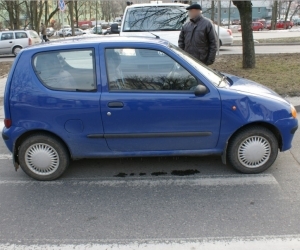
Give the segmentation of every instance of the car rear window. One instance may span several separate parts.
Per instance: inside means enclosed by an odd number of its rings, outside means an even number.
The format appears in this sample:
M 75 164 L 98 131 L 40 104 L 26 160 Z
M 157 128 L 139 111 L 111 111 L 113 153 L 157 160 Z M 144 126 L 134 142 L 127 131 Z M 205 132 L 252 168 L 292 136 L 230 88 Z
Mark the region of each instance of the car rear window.
M 83 50 L 71 50 L 55 51 L 39 53 L 34 56 L 33 61 L 33 67 L 36 74 L 42 83 L 44 85 L 48 88 L 55 90 L 82 91 L 96 91 L 95 63 L 95 58 L 93 49 L 85 49 Z

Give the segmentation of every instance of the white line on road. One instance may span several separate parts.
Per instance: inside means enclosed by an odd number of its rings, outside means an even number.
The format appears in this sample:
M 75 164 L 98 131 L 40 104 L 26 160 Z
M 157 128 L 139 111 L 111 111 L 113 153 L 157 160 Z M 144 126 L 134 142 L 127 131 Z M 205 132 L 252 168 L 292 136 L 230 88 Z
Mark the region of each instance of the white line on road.
M 11 160 L 12 159 L 12 155 L 10 154 L 0 154 L 0 160 Z
M 163 177 L 147 178 L 142 177 L 139 179 L 128 178 L 125 180 L 117 180 L 110 178 L 89 179 L 83 180 L 77 179 L 69 179 L 53 181 L 42 182 L 31 180 L 0 180 L 0 185 L 41 185 L 45 186 L 52 185 L 65 185 L 67 184 L 75 186 L 80 186 L 84 185 L 91 186 L 116 187 L 147 187 L 170 186 L 225 186 L 248 185 L 277 185 L 278 183 L 274 177 L 270 174 L 264 174 L 260 175 L 249 175 L 229 176 L 215 177 L 211 176 L 205 177 L 174 177 L 172 176 L 168 178 Z
M 277 236 L 273 237 L 267 236 L 243 238 L 245 237 L 223 238 L 196 239 L 154 240 L 141 240 L 130 243 L 119 242 L 108 244 L 110 243 L 68 244 L 33 244 L 29 245 L 23 244 L 0 244 L 0 250 L 70 250 L 136 250 L 208 250 L 254 250 L 296 250 L 300 250 L 300 235 L 295 236 Z

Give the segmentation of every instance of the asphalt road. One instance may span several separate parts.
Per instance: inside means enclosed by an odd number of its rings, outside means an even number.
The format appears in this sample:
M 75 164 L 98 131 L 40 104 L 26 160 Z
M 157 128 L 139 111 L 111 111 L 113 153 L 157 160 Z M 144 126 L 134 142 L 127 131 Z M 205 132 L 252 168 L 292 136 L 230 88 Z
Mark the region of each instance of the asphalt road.
M 21 169 L 15 172 L 9 154 L 2 141 L 0 141 L 0 249 L 165 249 L 203 249 L 203 244 L 211 244 L 211 249 L 300 249 L 300 134 L 299 129 L 296 133 L 293 150 L 281 153 L 273 166 L 263 174 L 253 175 L 245 175 L 235 172 L 231 167 L 223 165 L 219 157 L 146 158 L 87 160 L 73 162 L 63 177 L 54 182 L 38 182 L 27 177 Z M 170 174 L 175 170 L 196 170 L 200 173 L 188 176 L 179 176 Z M 228 248 L 231 244 L 243 244 L 236 248 Z

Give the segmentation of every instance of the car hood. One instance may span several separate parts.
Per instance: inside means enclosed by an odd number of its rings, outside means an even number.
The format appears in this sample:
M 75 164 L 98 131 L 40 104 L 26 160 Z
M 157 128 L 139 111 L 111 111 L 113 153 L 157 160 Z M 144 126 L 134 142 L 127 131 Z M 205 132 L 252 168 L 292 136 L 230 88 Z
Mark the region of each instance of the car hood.
M 248 93 L 254 95 L 270 98 L 289 104 L 289 102 L 284 99 L 278 94 L 274 91 L 263 85 L 253 81 L 247 79 L 232 75 L 224 73 L 221 73 L 224 75 L 229 78 L 230 85 L 229 88 L 240 92 Z

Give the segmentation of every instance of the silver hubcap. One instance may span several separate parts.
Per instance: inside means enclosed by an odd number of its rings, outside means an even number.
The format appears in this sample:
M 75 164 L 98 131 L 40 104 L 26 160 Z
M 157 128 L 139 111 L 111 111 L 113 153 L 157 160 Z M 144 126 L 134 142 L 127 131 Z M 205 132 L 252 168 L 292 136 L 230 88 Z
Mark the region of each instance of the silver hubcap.
M 14 52 L 16 56 L 20 51 L 22 49 L 18 48 L 16 48 L 15 47 Z
M 271 153 L 271 146 L 269 142 L 264 137 L 260 136 L 251 136 L 244 140 L 240 145 L 238 149 L 238 158 L 241 164 L 246 167 L 249 168 L 255 168 L 259 167 L 263 165 L 269 160 Z
M 25 156 L 25 160 L 28 167 L 31 171 L 39 175 L 49 175 L 55 172 L 59 166 L 59 156 L 57 152 L 54 148 L 47 144 L 43 143 L 38 143 L 30 146 L 26 151 Z

